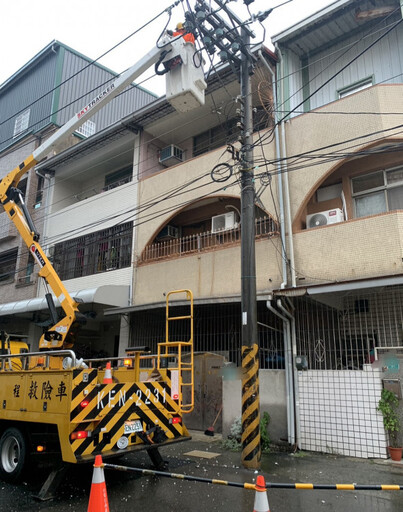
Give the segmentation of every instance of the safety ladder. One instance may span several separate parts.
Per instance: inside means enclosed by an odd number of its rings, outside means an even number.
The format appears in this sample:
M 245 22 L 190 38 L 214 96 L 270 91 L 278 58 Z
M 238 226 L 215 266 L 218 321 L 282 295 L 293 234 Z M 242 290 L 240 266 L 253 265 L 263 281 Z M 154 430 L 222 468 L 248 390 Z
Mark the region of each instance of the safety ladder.
M 193 345 L 193 295 L 190 290 L 184 289 L 182 290 L 175 290 L 167 293 L 166 298 L 166 332 L 165 343 L 158 343 L 158 357 L 157 366 L 158 370 L 163 369 L 169 369 L 171 378 L 171 389 L 174 389 L 174 399 L 178 401 L 179 409 L 181 413 L 191 413 L 194 407 L 194 368 Z M 184 294 L 189 305 L 189 314 L 178 316 L 170 316 L 170 300 L 173 295 L 179 295 Z M 172 322 L 188 321 L 189 325 L 187 331 L 189 334 L 189 339 L 170 341 L 170 333 Z

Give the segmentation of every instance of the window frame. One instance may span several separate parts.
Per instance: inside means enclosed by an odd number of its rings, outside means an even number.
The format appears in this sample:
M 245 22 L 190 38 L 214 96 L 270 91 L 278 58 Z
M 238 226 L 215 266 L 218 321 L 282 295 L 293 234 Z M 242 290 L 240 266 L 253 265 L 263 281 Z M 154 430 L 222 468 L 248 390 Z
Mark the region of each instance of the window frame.
M 110 190 L 127 183 L 131 182 L 133 178 L 133 164 L 128 165 L 105 175 L 104 182 L 104 186 L 101 191 L 106 191 Z
M 28 130 L 29 125 L 30 113 L 31 109 L 29 108 L 23 112 L 16 117 L 14 125 L 13 138 L 16 138 Z
M 403 170 L 403 165 L 402 165 L 387 169 L 379 169 L 375 171 L 358 175 L 351 177 L 351 195 L 353 203 L 354 211 L 354 218 L 362 218 L 372 214 L 365 215 L 358 217 L 357 214 L 356 199 L 362 197 L 366 197 L 378 192 L 383 192 L 385 201 L 386 208 L 385 213 L 395 210 L 390 210 L 389 206 L 388 191 L 392 189 L 402 187 L 403 185 L 403 178 L 399 183 L 388 184 L 387 177 L 387 173 L 401 169 Z M 373 174 L 382 173 L 383 179 L 383 185 L 371 188 L 358 192 L 354 192 L 354 188 L 353 183 L 354 179 L 372 175 Z
M 9 284 L 14 282 L 17 269 L 18 248 L 12 248 L 14 249 L 7 250 L 0 253 L 0 285 L 5 284 Z
M 367 77 L 350 84 L 339 89 L 337 89 L 337 99 L 342 99 L 347 97 L 353 94 L 369 88 L 374 85 L 374 76 L 372 75 Z
M 54 266 L 56 271 L 62 280 L 67 280 L 86 276 L 108 271 L 130 267 L 132 258 L 133 225 L 132 221 L 108 228 L 73 239 L 67 240 L 54 246 Z
M 203 154 L 223 146 L 228 143 L 233 142 L 237 139 L 239 133 L 239 129 L 237 126 L 237 118 L 234 117 L 214 126 L 207 130 L 198 134 L 193 137 L 193 157 L 199 156 Z M 204 143 L 197 142 L 197 140 L 203 137 L 207 139 Z

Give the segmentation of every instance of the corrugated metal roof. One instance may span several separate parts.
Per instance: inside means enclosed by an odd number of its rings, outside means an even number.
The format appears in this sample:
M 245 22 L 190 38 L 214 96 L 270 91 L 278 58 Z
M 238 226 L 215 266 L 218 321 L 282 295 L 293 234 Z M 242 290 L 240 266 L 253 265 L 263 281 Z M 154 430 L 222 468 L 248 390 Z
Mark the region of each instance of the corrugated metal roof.
M 97 67 L 117 77 L 117 73 L 84 55 L 72 48 L 57 40 L 53 40 L 11 76 L 4 82 L 0 86 L 0 95 L 12 84 L 17 80 L 20 80 L 32 67 L 37 65 L 40 61 L 50 53 L 54 53 L 55 47 L 61 47 L 67 50 L 71 53 L 90 63 L 92 63 Z M 137 88 L 146 92 L 155 98 L 159 97 L 156 94 L 140 86 L 135 85 Z
M 392 12 L 401 16 L 399 0 L 355 0 L 339 0 L 280 33 L 272 37 L 273 44 L 288 48 L 301 57 L 310 56 L 327 46 L 363 29 L 368 30 L 372 26 L 376 26 Z M 375 11 L 390 7 L 390 13 L 385 10 L 377 17 Z
M 103 88 L 107 80 L 113 80 L 119 75 L 58 41 L 52 41 L 3 84 L 0 88 L 0 106 L 2 121 L 0 128 L 0 152 L 8 148 L 29 135 L 41 132 L 51 124 L 60 126 L 69 120 L 85 104 L 92 100 L 99 88 Z M 93 117 L 97 132 L 111 125 L 131 112 L 136 111 L 155 100 L 156 95 L 132 83 L 127 89 Z M 16 137 L 14 133 L 17 116 L 25 113 L 29 125 Z

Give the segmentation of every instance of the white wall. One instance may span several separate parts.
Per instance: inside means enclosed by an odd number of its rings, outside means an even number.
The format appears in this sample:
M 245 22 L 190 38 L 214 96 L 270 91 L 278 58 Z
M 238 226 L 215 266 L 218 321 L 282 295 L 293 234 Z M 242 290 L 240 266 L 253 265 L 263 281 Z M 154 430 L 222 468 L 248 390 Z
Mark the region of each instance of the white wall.
M 369 371 L 316 371 L 312 370 L 298 373 L 300 401 L 301 447 L 304 450 L 324 452 L 363 458 L 386 458 L 387 442 L 381 414 L 376 411 L 382 388 L 381 375 L 380 370 L 364 366 Z
M 136 205 L 137 203 L 137 184 L 131 181 L 130 183 L 84 200 L 55 213 L 50 214 L 48 222 L 47 239 L 52 245 L 52 239 L 56 238 L 64 240 L 68 238 L 73 238 L 103 229 L 106 229 L 119 223 L 127 222 L 134 219 Z M 70 234 L 64 236 L 64 232 Z
M 268 412 L 271 419 L 268 429 L 271 438 L 274 443 L 287 437 L 286 387 L 285 382 L 285 370 L 259 370 L 259 378 L 260 412 L 262 417 L 264 412 Z M 231 426 L 236 419 L 242 414 L 241 407 L 241 400 L 242 388 L 240 379 L 234 380 L 223 380 L 223 437 L 227 437 L 230 433 Z

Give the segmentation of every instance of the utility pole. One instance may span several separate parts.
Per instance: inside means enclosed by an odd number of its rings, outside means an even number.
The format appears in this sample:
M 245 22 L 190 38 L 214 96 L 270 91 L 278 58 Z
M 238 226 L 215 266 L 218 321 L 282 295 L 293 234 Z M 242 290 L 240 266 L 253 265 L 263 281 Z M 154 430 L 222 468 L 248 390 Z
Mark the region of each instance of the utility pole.
M 234 70 L 238 69 L 241 85 L 240 108 L 241 148 L 241 262 L 242 352 L 242 464 L 246 468 L 260 469 L 261 450 L 260 427 L 259 366 L 257 323 L 256 274 L 255 247 L 255 195 L 253 163 L 253 133 L 251 76 L 253 72 L 253 65 L 257 59 L 250 51 L 250 41 L 255 35 L 248 27 L 248 23 L 241 20 L 227 7 L 227 3 L 222 0 L 214 0 L 220 9 L 215 10 L 203 0 L 196 0 L 195 14 L 186 13 L 188 31 L 196 29 L 200 33 L 203 49 L 212 56 L 218 48 L 221 62 L 227 62 Z M 262 21 L 271 13 L 271 9 L 252 17 L 250 21 Z M 220 11 L 224 12 L 231 21 L 231 26 L 220 16 Z M 246 5 L 252 4 L 254 0 L 243 0 Z
M 252 63 L 246 54 L 242 53 L 240 73 L 241 82 L 242 142 L 241 153 L 242 157 L 241 164 L 241 295 L 242 317 L 242 463 L 244 467 L 260 469 L 261 450 L 260 435 L 260 414 L 259 381 L 258 373 L 259 369 L 257 329 L 256 276 L 255 241 L 255 195 L 253 161 L 253 129 L 251 83 Z M 241 31 L 242 47 L 250 48 L 250 35 L 242 26 Z

